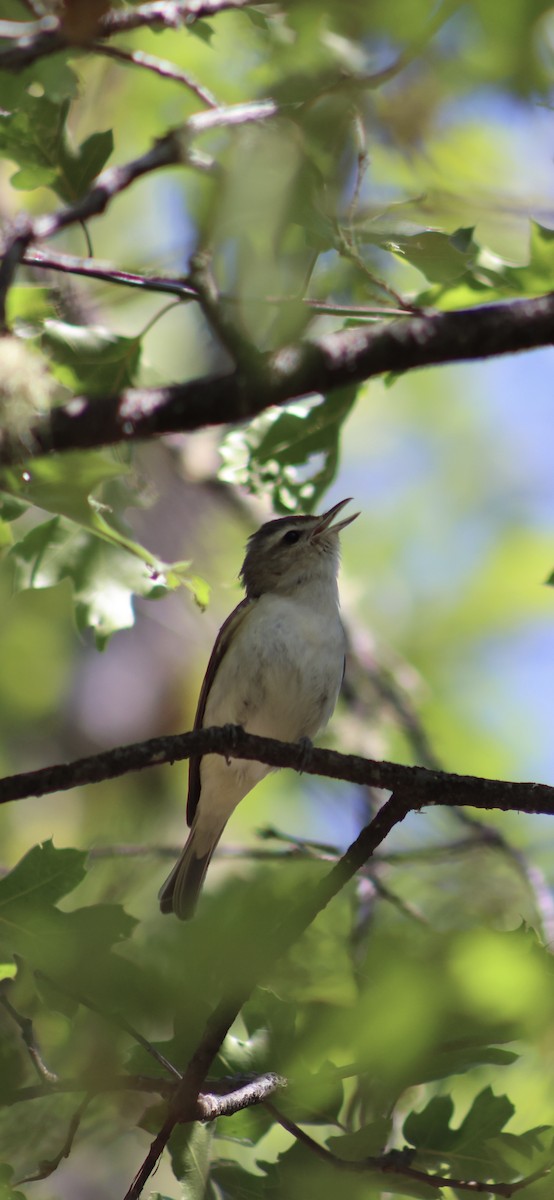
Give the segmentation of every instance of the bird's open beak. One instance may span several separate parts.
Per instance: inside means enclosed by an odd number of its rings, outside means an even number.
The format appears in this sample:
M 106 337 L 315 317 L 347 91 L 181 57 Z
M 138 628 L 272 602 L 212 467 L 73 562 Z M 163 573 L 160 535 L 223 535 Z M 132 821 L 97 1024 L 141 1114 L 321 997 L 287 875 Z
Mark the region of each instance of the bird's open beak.
M 339 532 L 354 521 L 360 513 L 355 513 L 337 524 L 332 524 L 334 517 L 350 502 L 352 498 L 347 498 L 334 506 L 320 517 L 317 524 L 312 531 L 312 537 L 316 537 L 326 531 Z

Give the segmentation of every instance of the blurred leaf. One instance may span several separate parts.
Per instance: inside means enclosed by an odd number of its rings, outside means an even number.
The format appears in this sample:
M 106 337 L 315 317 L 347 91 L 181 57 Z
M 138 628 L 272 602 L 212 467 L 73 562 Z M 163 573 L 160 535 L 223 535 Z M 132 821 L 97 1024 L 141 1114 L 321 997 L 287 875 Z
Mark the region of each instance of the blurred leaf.
M 13 870 L 0 880 L 0 946 L 3 954 L 20 956 L 29 966 L 73 991 L 91 996 L 122 995 L 121 986 L 137 986 L 137 973 L 131 965 L 111 954 L 112 947 L 130 936 L 136 923 L 120 906 L 100 904 L 63 913 L 57 906 L 58 901 L 74 890 L 84 877 L 84 854 L 75 850 L 55 849 L 49 841 L 30 850 Z
M 40 321 L 53 314 L 53 306 L 48 289 L 38 286 L 23 285 L 10 287 L 7 297 L 6 314 L 7 322 L 10 327 L 19 321 L 33 323 Z
M 13 535 L 9 524 L 0 519 L 0 552 L 1 552 L 13 543 Z
M 63 144 L 65 124 L 70 104 L 67 98 L 57 104 L 45 96 L 39 97 L 23 92 L 18 99 L 22 106 L 8 111 L 9 99 L 5 100 L 0 116 L 0 152 L 13 161 L 22 169 L 12 177 L 12 186 L 30 189 L 44 185 L 54 185 Z
M 473 228 L 457 230 L 454 234 L 446 236 L 436 231 L 429 231 L 410 239 L 400 239 L 400 250 L 410 262 L 420 270 L 432 282 L 446 282 L 460 278 L 475 261 L 478 248 L 473 239 Z
M 189 29 L 192 34 L 208 45 L 210 45 L 215 31 L 213 26 L 208 22 L 200 17 L 190 23 Z
M 272 410 L 253 421 L 246 429 L 236 430 L 226 436 L 220 449 L 224 463 L 219 473 L 223 480 L 246 486 L 254 493 L 269 492 L 275 509 L 282 512 L 314 510 L 333 480 L 338 467 L 342 426 L 354 405 L 357 387 L 340 389 L 318 402 L 299 402 L 284 409 Z
M 88 189 L 93 181 L 100 172 L 113 151 L 113 134 L 111 130 L 94 133 L 74 151 L 64 145 L 60 156 L 61 162 L 59 174 L 55 182 L 55 191 L 68 203 L 75 203 Z
M 358 1161 L 383 1153 L 392 1130 L 392 1121 L 388 1118 L 382 1117 L 349 1134 L 327 1137 L 327 1144 L 332 1153 L 347 1161 Z
M 461 228 L 451 235 L 435 230 L 424 230 L 416 234 L 409 236 L 383 234 L 382 239 L 370 231 L 367 237 L 399 257 L 406 259 L 421 271 L 430 282 L 444 284 L 461 278 L 475 262 L 478 248 L 473 239 L 474 228 Z M 363 230 L 359 240 L 365 240 Z
M 504 274 L 508 283 L 517 294 L 534 296 L 551 291 L 554 274 L 554 230 L 546 228 L 533 221 L 530 224 L 530 254 L 528 264 L 522 267 L 506 267 Z
M 18 1189 L 14 1190 L 11 1183 L 14 1172 L 12 1167 L 4 1163 L 0 1163 L 0 1200 L 25 1200 L 24 1193 Z
M 117 392 L 133 384 L 139 367 L 141 352 L 141 339 L 118 336 L 100 326 L 79 326 L 48 318 L 45 322 L 41 343 L 49 355 L 53 372 L 61 383 L 75 391 L 85 393 L 89 396 L 98 396 Z
M 369 1169 L 356 1174 L 348 1173 L 330 1162 L 324 1162 L 307 1147 L 295 1141 L 291 1148 L 280 1155 L 276 1163 L 258 1162 L 265 1172 L 267 1177 L 263 1195 L 272 1200 L 300 1200 L 304 1196 L 313 1195 L 322 1200 L 336 1200 L 337 1192 L 347 1196 L 349 1200 L 373 1200 L 383 1194 L 398 1194 L 403 1197 L 440 1200 L 441 1193 L 432 1187 L 387 1171 L 386 1175 L 382 1172 Z
M 27 511 L 28 505 L 23 501 L 10 496 L 6 493 L 0 492 L 0 515 L 3 520 L 9 522 L 14 521 Z
M 239 1164 L 221 1161 L 217 1161 L 212 1166 L 211 1177 L 220 1190 L 223 1200 L 229 1200 L 233 1197 L 237 1200 L 263 1200 L 267 1196 L 265 1175 L 255 1174 Z
M 480 1065 L 491 1064 L 499 1067 L 512 1065 L 521 1056 L 516 1052 L 492 1045 L 473 1045 L 469 1042 L 456 1047 L 439 1048 L 436 1053 L 430 1054 L 422 1065 L 421 1072 L 418 1072 L 418 1082 L 429 1081 L 436 1079 L 445 1079 L 452 1075 L 467 1072 Z
M 184 1200 L 204 1200 L 210 1171 L 210 1157 L 215 1129 L 214 1122 L 203 1124 L 198 1122 L 185 1126 L 177 1126 L 169 1141 L 169 1149 L 173 1171 L 176 1178 L 183 1186 L 182 1196 Z
M 133 596 L 138 594 L 153 600 L 167 594 L 171 585 L 137 555 L 129 554 L 125 546 L 109 545 L 66 519 L 57 517 L 35 527 L 12 547 L 9 557 L 13 565 L 13 586 L 17 589 L 54 587 L 66 579 L 71 582 L 77 627 L 82 632 L 92 629 L 99 649 L 104 647 L 111 634 L 134 624 Z
M 93 133 L 77 150 L 73 150 L 67 138 L 66 125 L 74 77 L 68 75 L 66 86 L 50 97 L 31 94 L 27 89 L 17 91 L 10 86 L 3 95 L 3 108 L 0 112 L 0 150 L 5 156 L 18 164 L 20 168 L 12 177 L 11 182 L 14 187 L 27 190 L 42 186 L 51 186 L 64 201 L 73 203 L 85 192 L 113 150 L 113 136 L 110 130 Z
M 209 591 L 204 581 L 196 577 L 188 579 L 185 574 L 188 563 L 163 564 L 142 546 L 108 523 L 103 514 L 105 507 L 92 495 L 103 484 L 129 472 L 124 464 L 101 453 L 76 452 L 34 460 L 27 469 L 0 470 L 0 487 L 4 492 L 62 516 L 33 528 L 14 545 L 10 553 L 10 561 L 14 566 L 14 585 L 17 589 L 54 586 L 66 578 L 71 579 L 76 606 L 76 618 L 79 629 L 93 628 L 99 645 L 103 645 L 111 633 L 134 624 L 132 597 L 134 593 L 156 600 L 184 582 L 199 603 L 206 603 Z

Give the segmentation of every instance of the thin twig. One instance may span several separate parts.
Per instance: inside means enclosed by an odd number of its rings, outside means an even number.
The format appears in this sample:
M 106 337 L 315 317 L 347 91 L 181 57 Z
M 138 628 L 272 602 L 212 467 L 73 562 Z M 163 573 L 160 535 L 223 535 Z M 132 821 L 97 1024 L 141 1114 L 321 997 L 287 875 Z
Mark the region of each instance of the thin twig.
M 0 993 L 0 1003 L 18 1026 L 23 1040 L 34 1068 L 39 1078 L 50 1085 L 58 1081 L 58 1075 L 49 1069 L 45 1063 L 36 1040 L 33 1023 L 31 1019 L 20 1014 L 11 1003 L 2 989 Z
M 21 262 L 26 266 L 82 276 L 95 279 L 111 284 L 140 288 L 147 291 L 174 294 L 185 300 L 195 300 L 199 297 L 187 276 L 160 276 L 116 269 L 112 264 L 50 250 L 47 251 L 31 246 L 22 257 Z M 386 305 L 366 305 L 337 303 L 303 295 L 300 300 L 306 307 L 315 312 L 364 321 L 404 315 L 406 310 Z M 236 306 L 245 302 L 270 306 L 286 306 L 299 300 L 299 296 L 277 295 L 244 295 L 240 300 L 235 296 L 221 292 L 221 299 L 227 304 Z
M 120 1014 L 105 1010 L 95 1002 L 73 989 L 61 984 L 41 970 L 36 970 L 37 978 L 44 980 L 61 994 L 69 998 L 99 1015 L 105 1020 L 123 1031 L 133 1038 L 149 1055 L 178 1080 L 182 1079 L 181 1074 L 178 1070 L 164 1055 L 124 1018 Z
M 85 1112 L 93 1097 L 87 1094 L 81 1102 L 70 1120 L 67 1135 L 59 1152 L 51 1159 L 42 1161 L 35 1173 L 20 1178 L 14 1186 L 45 1179 L 53 1174 L 64 1159 L 69 1157 L 78 1130 Z
M 549 1175 L 554 1168 L 550 1166 L 514 1182 L 497 1182 L 493 1183 L 474 1180 L 466 1180 L 424 1172 L 413 1167 L 410 1162 L 402 1160 L 413 1158 L 415 1151 L 408 1147 L 403 1151 L 390 1151 L 377 1156 L 371 1156 L 358 1160 L 343 1159 L 330 1151 L 315 1140 L 298 1125 L 284 1114 L 270 1101 L 266 1099 L 264 1106 L 277 1122 L 299 1142 L 317 1157 L 332 1167 L 342 1171 L 358 1173 L 375 1172 L 385 1174 L 395 1174 L 427 1185 L 439 1191 L 444 1188 L 477 1194 L 504 1197 L 508 1200 L 519 1191 L 536 1181 Z
M 0 265 L 0 335 L 7 330 L 6 306 L 8 291 L 12 284 L 16 270 L 23 258 L 30 240 L 30 231 L 31 225 L 30 218 L 25 214 L 19 214 L 14 223 L 13 231 L 2 257 Z
M 356 173 L 353 191 L 347 210 L 347 221 L 351 230 L 356 214 L 359 202 L 365 174 L 369 164 L 369 158 L 366 133 L 360 111 L 356 107 L 353 112 L 353 123 L 355 138 L 358 148 L 356 163 Z
M 183 85 L 195 95 L 207 108 L 218 109 L 218 102 L 211 92 L 189 74 L 168 61 L 146 53 L 140 50 L 132 51 L 113 46 L 108 46 L 98 40 L 90 43 L 88 48 L 98 54 L 120 62 L 150 71 L 161 77 L 166 78 Z

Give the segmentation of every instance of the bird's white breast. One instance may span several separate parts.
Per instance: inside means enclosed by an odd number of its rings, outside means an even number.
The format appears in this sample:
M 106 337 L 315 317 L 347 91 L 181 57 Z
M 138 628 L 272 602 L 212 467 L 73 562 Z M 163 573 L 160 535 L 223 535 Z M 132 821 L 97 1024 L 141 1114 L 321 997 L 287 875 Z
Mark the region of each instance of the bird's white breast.
M 204 724 L 240 724 L 250 732 L 286 740 L 313 737 L 328 721 L 334 708 L 342 680 L 344 653 L 344 635 L 335 601 L 322 609 L 317 597 L 311 597 L 313 602 L 266 593 L 254 602 L 219 667 L 206 704 Z
M 266 593 L 256 600 L 238 629 L 217 670 L 206 704 L 203 726 L 239 724 L 248 732 L 285 741 L 295 741 L 303 737 L 313 738 L 327 723 L 335 707 L 343 676 L 345 642 L 335 591 L 324 604 L 322 595 L 311 589 L 303 589 L 300 599 Z M 212 827 L 219 822 L 222 827 L 237 804 L 272 769 L 258 762 L 207 755 L 201 761 L 201 795 L 195 821 L 199 840 L 211 837 Z

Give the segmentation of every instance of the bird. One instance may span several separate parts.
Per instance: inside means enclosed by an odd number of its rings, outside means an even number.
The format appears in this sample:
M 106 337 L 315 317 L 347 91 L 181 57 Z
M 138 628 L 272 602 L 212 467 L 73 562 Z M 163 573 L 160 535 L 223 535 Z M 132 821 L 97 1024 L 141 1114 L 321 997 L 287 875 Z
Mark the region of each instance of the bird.
M 321 515 L 291 515 L 268 521 L 249 537 L 240 576 L 246 595 L 222 625 L 215 642 L 199 696 L 194 729 L 232 725 L 241 727 L 247 732 L 284 741 L 309 743 L 327 724 L 335 708 L 344 675 L 346 641 L 339 610 L 338 578 L 339 558 L 339 533 L 358 517 L 359 512 L 334 522 L 350 499 L 344 499 Z M 178 861 L 159 892 L 160 910 L 186 920 L 193 916 L 212 855 L 237 804 L 273 769 L 262 763 L 208 754 L 190 759 L 187 808 L 188 839 Z

